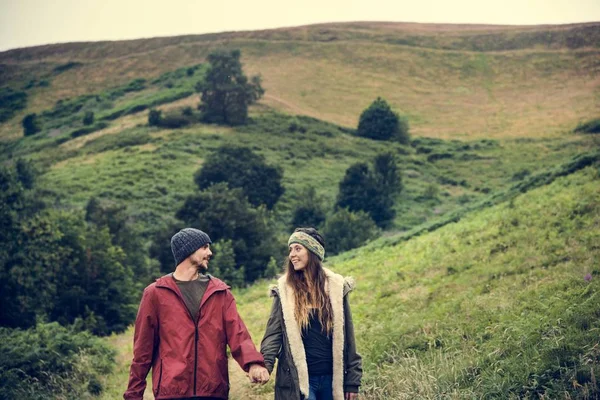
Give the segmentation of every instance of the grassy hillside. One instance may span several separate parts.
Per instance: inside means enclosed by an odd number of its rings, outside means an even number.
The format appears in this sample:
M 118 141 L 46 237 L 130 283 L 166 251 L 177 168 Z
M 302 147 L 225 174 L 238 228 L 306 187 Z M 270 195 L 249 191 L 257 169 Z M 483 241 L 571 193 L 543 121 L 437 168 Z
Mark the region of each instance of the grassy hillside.
M 343 173 L 354 162 L 368 162 L 376 155 L 387 150 L 397 155 L 404 188 L 395 200 L 396 217 L 390 229 L 369 245 L 327 260 L 331 269 L 356 278 L 359 286 L 352 298 L 360 350 L 365 360 L 364 398 L 371 399 L 528 397 L 597 399 L 600 364 L 599 336 L 600 222 L 599 138 L 593 133 L 600 107 L 600 23 L 528 27 L 385 23 L 346 23 L 271 30 L 116 42 L 74 43 L 0 52 L 0 94 L 13 93 L 15 104 L 1 104 L 3 115 L 13 115 L 0 125 L 0 163 L 20 157 L 32 160 L 43 171 L 38 184 L 48 198 L 60 198 L 55 207 L 82 208 L 93 195 L 125 204 L 131 221 L 145 238 L 160 228 L 196 189 L 192 176 L 211 151 L 224 144 L 243 144 L 283 169 L 285 192 L 273 213 L 282 242 L 288 233 L 291 212 L 301 193 L 311 184 L 331 211 Z M 241 48 L 246 73 L 262 73 L 266 96 L 251 109 L 250 124 L 234 128 L 196 123 L 178 130 L 148 127 L 148 108 L 178 113 L 199 103 L 193 86 L 204 77 L 206 54 L 218 48 Z M 353 135 L 360 114 L 378 96 L 384 97 L 396 110 L 408 117 L 412 137 L 409 145 L 368 140 Z M 236 292 L 240 310 L 258 344 L 271 303 L 266 294 L 269 281 Z M 131 354 L 131 331 L 106 339 L 120 351 L 114 375 L 106 377 L 104 399 L 119 398 L 125 386 Z M 233 399 L 264 399 L 272 397 L 272 385 L 250 388 L 239 368 L 231 364 Z M 35 111 L 43 124 L 41 133 L 23 138 L 21 118 Z M 94 124 L 83 125 L 85 112 L 94 112 Z
M 286 29 L 114 42 L 79 43 L 13 50 L 0 53 L 0 85 L 23 87 L 33 80 L 47 80 L 50 86 L 29 88 L 30 97 L 28 109 L 0 128 L 0 139 L 17 138 L 20 134 L 19 122 L 25 113 L 50 108 L 58 100 L 104 90 L 137 78 L 151 79 L 171 70 L 201 63 L 210 51 L 221 47 L 241 49 L 247 69 L 252 73 L 262 73 L 267 94 L 264 103 L 277 109 L 310 116 L 349 127 L 355 127 L 360 113 L 376 96 L 383 96 L 397 109 L 409 117 L 415 134 L 443 138 L 481 138 L 555 135 L 574 126 L 599 108 L 598 92 L 600 64 L 600 50 L 597 45 L 600 27 L 599 23 L 546 27 L 511 27 L 376 23 L 348 23 L 319 25 Z
M 364 359 L 365 377 L 363 391 L 365 399 L 460 398 L 597 398 L 600 375 L 600 246 L 600 172 L 596 165 L 519 196 L 513 200 L 471 215 L 457 223 L 397 245 L 377 248 L 369 246 L 328 259 L 328 266 L 338 272 L 355 277 L 358 287 L 351 295 L 358 347 Z M 269 281 L 236 292 L 238 307 L 256 342 L 260 343 L 270 306 L 267 290 Z M 109 378 L 109 389 L 104 398 L 115 398 L 126 384 L 132 331 L 109 340 L 119 346 L 122 363 L 117 373 Z M 232 365 L 232 399 L 271 399 L 272 382 L 265 387 L 250 387 L 236 366 Z

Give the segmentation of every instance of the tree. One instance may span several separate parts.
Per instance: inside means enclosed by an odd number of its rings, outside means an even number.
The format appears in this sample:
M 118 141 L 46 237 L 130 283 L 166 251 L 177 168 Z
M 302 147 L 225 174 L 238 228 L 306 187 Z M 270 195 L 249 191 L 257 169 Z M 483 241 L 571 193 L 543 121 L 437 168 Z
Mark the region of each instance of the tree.
M 241 188 L 251 204 L 257 206 L 264 204 L 268 209 L 272 209 L 283 193 L 284 189 L 281 183 L 283 174 L 280 168 L 267 165 L 263 157 L 253 152 L 249 148 L 230 145 L 224 145 L 208 156 L 203 165 L 196 173 L 194 179 L 201 191 L 216 183 L 226 182 L 230 188 Z
M 357 132 L 358 136 L 379 140 L 394 140 L 404 144 L 408 144 L 409 138 L 409 128 L 407 120 L 401 117 L 393 111 L 387 102 L 379 96 L 368 108 L 363 111 L 360 117 Z
M 245 268 L 245 282 L 252 282 L 262 277 L 272 255 L 282 253 L 282 249 L 274 235 L 271 222 L 264 208 L 255 209 L 250 205 L 241 189 L 231 189 L 224 183 L 218 183 L 197 194 L 188 197 L 181 209 L 177 211 L 176 216 L 187 226 L 197 227 L 208 233 L 214 243 L 230 240 L 235 256 L 236 269 Z
M 86 209 L 85 219 L 88 224 L 92 224 L 99 230 L 105 227 L 108 228 L 112 245 L 120 247 L 123 250 L 125 258 L 125 263 L 132 271 L 135 277 L 135 284 L 140 290 L 151 282 L 158 272 L 151 268 L 145 247 L 140 235 L 136 230 L 130 219 L 125 205 L 114 203 L 106 200 L 102 200 L 92 197 L 88 202 Z
M 33 113 L 34 114 L 29 114 L 24 117 L 22 121 L 22 125 L 24 129 L 24 136 L 28 136 L 32 135 L 41 131 L 41 128 L 37 118 L 37 114 Z
M 376 225 L 369 215 L 362 211 L 355 212 L 351 212 L 347 209 L 343 208 L 337 211 L 331 216 L 327 220 L 323 229 L 323 235 L 328 241 L 327 252 L 331 254 L 336 254 L 362 245 L 371 239 L 375 238 L 379 231 Z
M 395 216 L 394 205 L 394 196 L 401 191 L 401 181 L 398 173 L 394 156 L 388 152 L 376 157 L 373 162 L 373 172 L 366 163 L 357 163 L 352 165 L 347 169 L 344 177 L 340 183 L 336 206 L 340 208 L 347 208 L 351 211 L 363 211 L 369 214 L 378 226 L 384 228 L 390 224 Z
M 309 227 L 320 228 L 324 222 L 326 217 L 324 208 L 321 199 L 316 195 L 316 191 L 314 187 L 310 186 L 299 196 L 299 200 L 293 212 L 292 221 L 292 229 L 298 227 Z
M 201 93 L 201 103 L 199 107 L 202 112 L 202 118 L 205 122 L 220 123 L 230 125 L 240 125 L 246 123 L 248 111 L 248 106 L 261 98 L 264 93 L 260 76 L 253 76 L 250 81 L 243 72 L 240 57 L 240 50 L 216 51 L 208 55 L 209 67 L 204 80 L 197 84 L 196 90 Z
M 210 262 L 209 272 L 213 275 L 221 279 L 232 286 L 243 286 L 245 282 L 245 266 L 238 268 L 235 258 L 235 254 L 231 240 L 222 240 L 213 244 L 213 250 L 214 256 Z

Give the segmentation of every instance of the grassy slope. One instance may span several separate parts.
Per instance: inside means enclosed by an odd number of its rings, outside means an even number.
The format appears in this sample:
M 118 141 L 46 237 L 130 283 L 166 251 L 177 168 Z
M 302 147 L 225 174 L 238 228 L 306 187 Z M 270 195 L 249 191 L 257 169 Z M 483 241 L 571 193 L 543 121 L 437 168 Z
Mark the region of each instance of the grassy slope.
M 591 139 L 581 134 L 559 139 L 451 142 L 440 141 L 436 142 L 425 141 L 408 148 L 358 138 L 340 131 L 337 127 L 318 121 L 303 121 L 277 114 L 262 114 L 255 117 L 255 124 L 235 130 L 202 125 L 176 130 L 162 130 L 134 125 L 136 121 L 143 122 L 135 116 L 123 120 L 124 130 L 100 136 L 77 149 L 69 141 L 60 148 L 41 153 L 39 157 L 66 158 L 53 164 L 41 183 L 49 188 L 59 188 L 70 202 L 81 206 L 93 195 L 127 203 L 135 220 L 146 233 L 159 228 L 162 221 L 181 205 L 185 196 L 197 190 L 192 178 L 207 153 L 224 143 L 243 144 L 264 155 L 268 162 L 283 167 L 285 193 L 276 209 L 280 220 L 288 222 L 290 211 L 303 188 L 310 184 L 315 186 L 329 208 L 333 206 L 339 182 L 350 164 L 371 159 L 379 152 L 390 150 L 397 153 L 402 171 L 405 188 L 397 200 L 395 229 L 406 230 L 437 216 L 450 212 L 515 183 L 520 172 L 526 174 L 558 164 L 593 147 Z M 289 132 L 288 128 L 293 122 L 306 127 L 307 133 Z M 452 158 L 431 161 L 431 155 L 442 154 Z
M 52 68 L 74 59 L 84 64 L 51 78 L 51 87 L 35 89 L 28 109 L 0 128 L 0 138 L 19 137 L 21 130 L 18 122 L 25 113 L 45 109 L 58 100 L 104 89 L 141 77 L 150 78 L 173 69 L 202 62 L 207 53 L 219 47 L 241 48 L 248 72 L 263 74 L 267 95 L 264 102 L 278 109 L 309 115 L 346 126 L 355 126 L 361 111 L 377 96 L 383 96 L 400 111 L 409 116 L 415 134 L 447 138 L 539 136 L 555 135 L 564 129 L 572 127 L 598 109 L 600 51 L 594 38 L 600 35 L 599 24 L 557 27 L 472 27 L 408 24 L 334 24 L 279 30 L 88 44 L 58 45 L 0 53 L 0 62 L 7 67 L 0 79 L 3 85 L 51 74 Z
M 21 136 L 20 119 L 27 113 L 50 109 L 57 100 L 106 90 L 141 77 L 152 79 L 168 71 L 202 62 L 208 52 L 218 47 L 242 48 L 246 70 L 263 75 L 267 95 L 253 112 L 255 124 L 235 130 L 201 125 L 179 130 L 148 129 L 145 112 L 118 118 L 107 129 L 32 153 L 45 139 L 20 140 L 15 148 L 51 168 L 41 181 L 50 189 L 60 188 L 71 203 L 81 206 L 92 194 L 127 202 L 137 222 L 147 231 L 159 225 L 193 189 L 192 176 L 207 152 L 226 142 L 247 144 L 284 169 L 286 193 L 277 210 L 284 221 L 300 190 L 312 181 L 329 205 L 335 197 L 337 184 L 347 166 L 389 148 L 399 155 L 406 189 L 397 200 L 396 230 L 405 230 L 509 188 L 523 178 L 567 161 L 598 146 L 590 136 L 565 134 L 580 121 L 592 118 L 600 103 L 599 24 L 553 27 L 508 27 L 357 23 L 334 24 L 267 31 L 100 43 L 58 45 L 0 53 L 0 84 L 18 86 L 31 79 L 49 78 L 52 86 L 30 90 L 29 108 L 0 126 L 0 140 L 6 144 Z M 587 287 L 580 278 L 585 271 L 597 274 L 598 208 L 597 173 L 589 169 L 493 209 L 482 211 L 432 233 L 391 247 L 382 242 L 330 260 L 335 269 L 358 277 L 360 288 L 353 294 L 360 346 L 366 361 L 365 387 L 368 398 L 497 396 L 508 391 L 524 395 L 523 387 L 539 390 L 548 380 L 557 382 L 573 370 L 573 359 L 587 360 L 598 372 L 597 326 L 583 321 L 598 321 L 597 307 L 590 307 L 585 296 L 597 301 L 597 275 Z M 270 109 L 311 116 L 346 126 L 354 127 L 361 111 L 377 96 L 383 96 L 410 118 L 413 135 L 457 140 L 434 141 L 421 139 L 408 148 L 356 138 L 325 122 L 303 120 L 309 133 L 289 132 L 289 125 L 299 119 L 271 113 Z M 239 293 L 240 308 L 258 342 L 269 305 L 265 282 Z M 131 348 L 131 332 L 109 339 L 121 350 L 117 372 L 109 378 L 107 398 L 118 398 L 125 383 Z M 270 387 L 249 389 L 236 367 L 232 367 L 234 398 L 268 398 Z M 152 94 L 152 90 L 128 95 L 114 105 L 120 107 Z M 52 69 L 73 59 L 84 64 L 58 75 Z M 197 100 L 188 98 L 160 108 L 194 106 Z M 552 366 L 564 356 L 569 370 Z M 577 384 L 585 384 L 585 366 L 582 371 Z M 433 153 L 450 158 L 428 160 Z M 583 397 L 586 385 L 577 389 Z
M 365 368 L 364 399 L 473 398 L 546 395 L 550 398 L 562 398 L 566 389 L 577 398 L 592 398 L 600 393 L 593 387 L 600 377 L 600 264 L 600 176 L 596 165 L 522 195 L 511 201 L 471 215 L 459 222 L 395 246 L 373 249 L 368 246 L 328 260 L 328 266 L 340 273 L 357 278 L 357 290 L 351 294 L 359 350 L 363 354 Z M 267 295 L 268 282 L 262 282 L 248 289 L 236 291 L 238 307 L 256 342 L 260 342 L 270 305 Z M 128 343 L 119 347 L 121 363 L 117 373 L 110 377 L 106 398 L 115 398 L 126 384 L 131 336 L 130 332 L 109 340 L 114 343 Z M 236 366 L 232 365 L 232 398 L 270 399 L 272 387 L 251 388 Z M 590 282 L 583 280 L 587 273 L 593 275 Z

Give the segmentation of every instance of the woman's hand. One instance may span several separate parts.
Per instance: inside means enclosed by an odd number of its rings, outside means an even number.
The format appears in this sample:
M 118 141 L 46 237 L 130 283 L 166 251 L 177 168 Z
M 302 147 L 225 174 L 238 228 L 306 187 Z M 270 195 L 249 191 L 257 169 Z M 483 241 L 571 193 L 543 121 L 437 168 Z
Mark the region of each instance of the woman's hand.
M 346 392 L 345 395 L 345 400 L 357 400 L 358 398 L 358 393 L 348 392 Z
M 259 383 L 263 384 L 269 381 L 270 376 L 267 369 L 263 367 L 258 364 L 254 364 L 250 366 L 249 373 L 248 373 L 250 381 L 253 383 Z

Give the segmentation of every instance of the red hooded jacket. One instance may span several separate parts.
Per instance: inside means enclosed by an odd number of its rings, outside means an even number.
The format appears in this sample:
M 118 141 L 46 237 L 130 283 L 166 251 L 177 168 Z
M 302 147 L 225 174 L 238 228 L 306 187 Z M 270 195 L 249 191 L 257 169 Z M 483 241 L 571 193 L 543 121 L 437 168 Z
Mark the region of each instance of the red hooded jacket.
M 186 306 L 180 291 L 170 274 L 159 279 L 144 290 L 135 324 L 133 359 L 130 371 L 128 388 L 124 395 L 125 400 L 142 400 L 146 384 L 146 378 L 151 367 L 154 395 L 156 399 L 182 399 L 199 396 L 228 398 L 229 387 L 228 364 L 226 346 L 229 345 L 233 357 L 247 373 L 251 364 L 257 363 L 264 366 L 263 356 L 257 350 L 246 327 L 238 314 L 234 298 L 227 285 L 217 278 L 211 277 L 206 291 L 201 301 L 198 323 L 195 323 Z

